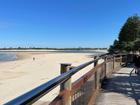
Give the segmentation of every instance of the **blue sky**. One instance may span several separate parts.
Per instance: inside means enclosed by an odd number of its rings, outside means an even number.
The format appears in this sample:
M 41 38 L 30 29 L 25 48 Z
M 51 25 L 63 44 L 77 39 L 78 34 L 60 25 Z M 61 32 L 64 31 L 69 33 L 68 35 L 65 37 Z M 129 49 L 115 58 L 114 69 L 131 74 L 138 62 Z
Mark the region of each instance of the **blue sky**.
M 0 0 L 0 47 L 16 47 L 20 46 L 25 47 L 34 47 L 32 46 L 41 47 L 57 47 L 61 48 L 66 47 L 108 47 L 113 41 L 117 37 L 121 27 L 128 17 L 137 13 L 140 16 L 140 0 Z

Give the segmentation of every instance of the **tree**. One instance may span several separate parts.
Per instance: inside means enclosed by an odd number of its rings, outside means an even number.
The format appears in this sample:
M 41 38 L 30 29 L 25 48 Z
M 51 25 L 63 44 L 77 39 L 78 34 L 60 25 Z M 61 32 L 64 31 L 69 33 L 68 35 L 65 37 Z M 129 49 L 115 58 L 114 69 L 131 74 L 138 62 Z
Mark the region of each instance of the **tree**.
M 140 37 L 140 17 L 136 15 L 129 17 L 124 25 L 121 30 L 119 34 L 119 40 L 120 42 L 125 41 L 123 42 L 128 42 L 136 40 L 137 37 Z
M 137 38 L 135 42 L 134 40 L 134 49 L 135 51 L 139 51 L 140 53 L 140 38 L 138 38 L 138 40 Z
M 113 45 L 110 46 L 109 51 L 111 53 L 115 53 L 119 51 L 120 49 L 120 44 L 118 40 L 114 40 L 114 41 Z
M 119 52 L 128 51 L 126 52 L 137 50 L 139 49 L 134 47 L 138 47 L 140 44 L 138 40 L 137 42 L 138 37 L 140 40 L 140 17 L 138 15 L 134 15 L 134 16 L 129 17 L 125 23 L 122 27 L 119 34 L 118 39 L 117 41 L 116 39 L 111 47 L 110 45 L 109 52 Z

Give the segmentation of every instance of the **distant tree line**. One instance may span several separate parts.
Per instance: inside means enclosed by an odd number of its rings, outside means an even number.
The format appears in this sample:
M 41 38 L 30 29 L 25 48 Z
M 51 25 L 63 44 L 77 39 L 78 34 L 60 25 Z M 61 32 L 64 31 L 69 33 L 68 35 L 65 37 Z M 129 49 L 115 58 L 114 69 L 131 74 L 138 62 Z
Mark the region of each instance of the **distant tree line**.
M 107 48 L 84 48 L 80 47 L 76 48 L 51 48 L 45 47 L 47 48 L 35 47 L 27 47 L 29 48 L 25 47 L 20 47 L 14 48 L 11 47 L 7 48 L 0 48 L 0 50 L 32 50 L 30 49 L 39 50 L 107 50 Z
M 130 17 L 129 17 L 125 23 L 122 27 L 119 34 L 118 39 L 114 40 L 114 41 L 113 45 L 110 46 L 109 51 L 111 53 L 126 52 L 133 52 L 140 51 L 140 17 L 138 15 L 134 15 Z

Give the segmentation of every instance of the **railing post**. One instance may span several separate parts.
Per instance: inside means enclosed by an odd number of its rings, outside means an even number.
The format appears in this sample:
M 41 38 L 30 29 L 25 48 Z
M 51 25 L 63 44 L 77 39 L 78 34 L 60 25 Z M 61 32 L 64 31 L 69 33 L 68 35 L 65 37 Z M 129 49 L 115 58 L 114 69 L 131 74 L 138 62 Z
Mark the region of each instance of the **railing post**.
M 123 58 L 121 54 L 120 56 L 120 67 L 122 64 L 122 58 Z
M 115 68 L 115 56 L 113 54 L 113 71 Z
M 97 65 L 98 61 L 94 63 L 94 67 Z M 94 56 L 94 61 L 97 57 L 98 56 Z
M 99 87 L 98 84 L 99 86 L 99 79 L 98 70 L 96 70 L 95 75 L 95 89 L 97 89 L 98 91 Z M 98 62 L 97 60 L 94 64 L 94 67 L 96 67 L 98 63 Z
M 128 55 L 125 55 L 125 66 L 129 65 L 128 64 Z
M 105 78 L 104 76 L 105 80 L 107 77 L 107 57 L 104 58 L 105 66 Z
M 65 82 L 60 85 L 60 92 L 64 90 L 68 91 L 64 94 L 64 95 L 62 104 L 65 105 L 71 105 L 71 94 L 70 94 L 72 82 L 71 84 L 71 78 L 69 79 Z M 70 70 L 70 68 L 71 64 L 61 64 L 61 74 L 66 72 Z

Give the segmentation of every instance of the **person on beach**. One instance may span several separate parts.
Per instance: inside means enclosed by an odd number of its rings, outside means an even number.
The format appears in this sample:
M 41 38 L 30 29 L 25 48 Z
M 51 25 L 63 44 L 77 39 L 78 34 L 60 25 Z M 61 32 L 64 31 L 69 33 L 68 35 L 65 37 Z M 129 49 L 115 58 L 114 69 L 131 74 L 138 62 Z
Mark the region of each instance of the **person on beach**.
M 140 74 L 140 55 L 138 54 L 134 56 L 134 59 L 135 71 L 136 74 Z
M 33 61 L 35 61 L 35 57 L 33 57 Z

